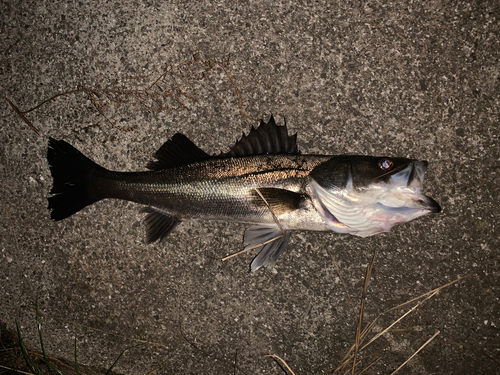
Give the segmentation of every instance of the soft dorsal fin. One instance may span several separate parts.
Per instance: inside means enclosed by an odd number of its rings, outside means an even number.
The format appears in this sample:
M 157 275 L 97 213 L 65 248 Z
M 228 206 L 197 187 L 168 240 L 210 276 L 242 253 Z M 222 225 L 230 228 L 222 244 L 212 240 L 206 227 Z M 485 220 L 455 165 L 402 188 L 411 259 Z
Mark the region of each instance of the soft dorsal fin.
M 299 154 L 296 142 L 297 133 L 289 137 L 286 125 L 278 127 L 272 115 L 267 123 L 261 120 L 260 124 L 256 129 L 253 127 L 248 135 L 243 134 L 241 139 L 233 146 L 229 152 L 220 154 L 219 157 L 236 157 L 254 155 L 277 154 Z
M 155 154 L 156 161 L 151 161 L 147 164 L 147 168 L 153 170 L 161 170 L 176 166 L 202 161 L 212 158 L 212 157 L 198 147 L 184 135 L 180 133 L 176 133 L 172 138 L 163 144 Z

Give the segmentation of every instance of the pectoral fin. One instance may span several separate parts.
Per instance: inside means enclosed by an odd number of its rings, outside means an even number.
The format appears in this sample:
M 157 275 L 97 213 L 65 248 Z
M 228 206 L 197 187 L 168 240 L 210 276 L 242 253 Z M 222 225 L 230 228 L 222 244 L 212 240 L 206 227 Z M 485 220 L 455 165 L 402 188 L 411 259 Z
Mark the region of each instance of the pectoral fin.
M 244 242 L 248 245 L 244 250 L 256 249 L 260 252 L 254 259 L 251 264 L 251 271 L 254 272 L 263 266 L 270 267 L 274 265 L 278 258 L 285 250 L 290 238 L 291 233 L 287 231 L 282 231 L 277 225 L 272 224 L 268 225 L 260 225 L 251 227 L 246 230 L 244 238 Z
M 279 215 L 285 213 L 299 209 L 302 203 L 305 199 L 305 195 L 284 189 L 276 188 L 260 188 L 254 190 L 252 194 L 256 204 L 265 204 L 275 215 Z
M 146 241 L 148 244 L 154 242 L 159 239 L 160 242 L 168 236 L 175 228 L 180 222 L 176 219 L 168 216 L 161 212 L 151 207 L 146 207 L 140 210 L 143 212 L 148 213 L 143 222 L 146 224 Z

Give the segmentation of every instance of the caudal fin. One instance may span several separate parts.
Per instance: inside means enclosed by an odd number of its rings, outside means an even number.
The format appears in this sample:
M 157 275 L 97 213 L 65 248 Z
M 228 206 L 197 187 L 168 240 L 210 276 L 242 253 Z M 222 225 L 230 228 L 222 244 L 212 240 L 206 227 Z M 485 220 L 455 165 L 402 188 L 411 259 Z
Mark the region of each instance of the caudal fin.
M 48 208 L 52 209 L 51 218 L 56 221 L 61 220 L 70 216 L 87 206 L 101 200 L 92 194 L 91 183 L 91 177 L 97 170 L 104 169 L 84 155 L 70 144 L 62 140 L 56 140 L 49 137 L 49 145 L 47 156 L 53 181 L 53 186 L 51 192 L 53 196 L 48 198 L 49 204 Z

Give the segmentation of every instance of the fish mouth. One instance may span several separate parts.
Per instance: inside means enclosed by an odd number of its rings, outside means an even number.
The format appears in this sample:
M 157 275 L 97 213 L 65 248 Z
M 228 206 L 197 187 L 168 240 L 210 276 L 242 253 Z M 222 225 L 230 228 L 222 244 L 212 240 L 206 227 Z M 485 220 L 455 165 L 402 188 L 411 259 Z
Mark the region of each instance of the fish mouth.
M 422 195 L 422 199 L 424 203 L 423 207 L 431 213 L 437 213 L 441 212 L 442 209 L 440 205 L 433 199 L 425 195 Z

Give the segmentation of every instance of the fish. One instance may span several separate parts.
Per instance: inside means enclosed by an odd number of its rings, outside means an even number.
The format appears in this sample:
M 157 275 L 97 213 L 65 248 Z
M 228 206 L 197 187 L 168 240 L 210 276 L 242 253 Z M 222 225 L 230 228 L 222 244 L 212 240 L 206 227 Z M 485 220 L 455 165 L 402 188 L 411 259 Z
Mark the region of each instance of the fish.
M 427 214 L 441 212 L 441 207 L 435 200 L 423 194 L 423 184 L 428 162 L 400 157 L 379 157 L 363 155 L 303 155 L 298 151 L 297 134 L 289 135 L 286 125 L 278 126 L 272 115 L 267 123 L 262 120 L 257 128 L 252 127 L 248 135 L 243 134 L 229 151 L 211 155 L 202 150 L 183 134 L 177 133 L 161 146 L 147 165 L 147 171 L 133 172 L 112 171 L 100 166 L 64 140 L 49 139 L 47 157 L 53 183 L 48 200 L 51 219 L 60 221 L 103 199 L 119 199 L 142 204 L 146 231 L 146 243 L 161 242 L 184 220 L 213 220 L 250 224 L 243 236 L 246 251 L 254 249 L 257 253 L 250 265 L 251 271 L 273 266 L 285 250 L 294 230 L 331 231 L 365 237 L 389 231 L 396 225 L 407 222 Z

